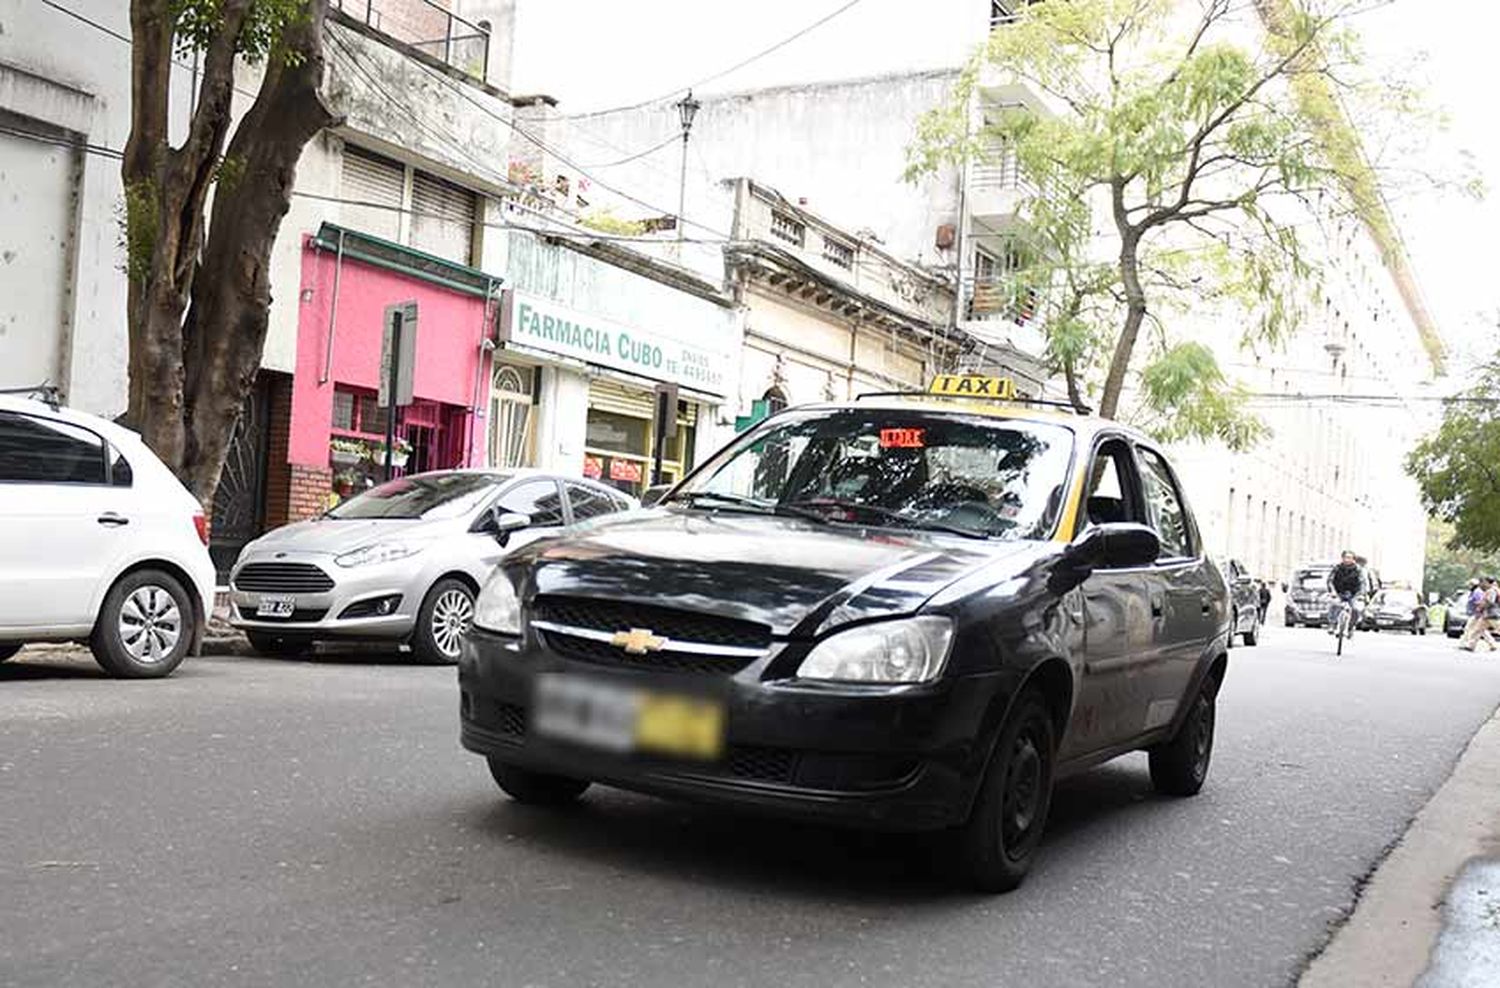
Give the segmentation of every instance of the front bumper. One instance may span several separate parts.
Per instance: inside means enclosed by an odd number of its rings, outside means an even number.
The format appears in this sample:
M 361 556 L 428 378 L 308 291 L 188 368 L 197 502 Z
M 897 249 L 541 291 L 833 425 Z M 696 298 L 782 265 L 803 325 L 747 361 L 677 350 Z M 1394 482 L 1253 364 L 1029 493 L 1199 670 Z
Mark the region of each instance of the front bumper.
M 1420 624 L 1419 619 L 1410 614 L 1395 615 L 1377 614 L 1368 622 L 1380 629 L 1400 629 L 1407 630 Z
M 579 778 L 642 792 L 873 829 L 918 830 L 950 826 L 966 817 L 983 763 L 985 712 L 1002 688 L 1000 677 L 983 676 L 922 686 L 860 687 L 760 679 L 770 656 L 730 676 L 689 673 L 652 674 L 570 660 L 548 650 L 533 636 L 513 640 L 474 629 L 467 635 L 459 665 L 461 741 L 471 751 L 534 770 Z M 713 762 L 614 754 L 534 735 L 528 712 L 537 674 L 563 672 L 606 679 L 628 687 L 714 696 L 724 704 L 726 729 L 724 755 Z
M 230 623 L 238 629 L 257 632 L 306 635 L 311 638 L 392 639 L 405 638 L 413 630 L 425 587 L 412 587 L 414 572 L 401 561 L 351 568 L 339 567 L 328 554 L 287 552 L 276 558 L 257 556 L 240 559 L 230 579 Z M 295 592 L 279 590 L 247 591 L 236 585 L 241 569 L 252 562 L 278 562 L 316 565 L 334 584 L 329 590 L 318 592 Z M 262 595 L 272 593 L 289 593 L 294 599 L 294 611 L 290 618 L 259 617 L 256 613 Z M 342 616 L 354 604 L 397 596 L 401 599 L 390 613 L 348 617 Z
M 1320 625 L 1326 622 L 1331 603 L 1317 602 L 1309 603 L 1295 602 L 1287 605 L 1285 609 L 1286 624 L 1303 624 Z

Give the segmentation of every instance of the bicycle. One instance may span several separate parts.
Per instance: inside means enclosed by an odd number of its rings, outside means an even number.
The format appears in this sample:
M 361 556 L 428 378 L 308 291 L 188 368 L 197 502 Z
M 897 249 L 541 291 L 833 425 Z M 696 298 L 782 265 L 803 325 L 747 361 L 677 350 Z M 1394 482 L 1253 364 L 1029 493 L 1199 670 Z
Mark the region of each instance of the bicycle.
M 1352 595 L 1341 595 L 1334 607 L 1335 612 L 1331 618 L 1336 640 L 1336 656 L 1341 656 L 1344 642 L 1347 638 L 1352 637 L 1354 629 L 1355 612 Z

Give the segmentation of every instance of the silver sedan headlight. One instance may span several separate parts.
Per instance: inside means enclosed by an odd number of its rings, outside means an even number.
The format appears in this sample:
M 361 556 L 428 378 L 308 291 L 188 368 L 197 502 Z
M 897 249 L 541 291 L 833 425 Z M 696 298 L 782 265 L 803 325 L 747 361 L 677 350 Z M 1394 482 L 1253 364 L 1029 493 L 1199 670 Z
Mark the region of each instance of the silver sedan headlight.
M 816 645 L 799 666 L 799 678 L 851 682 L 886 683 L 919 683 L 935 680 L 945 667 L 953 635 L 953 622 L 947 617 L 925 616 L 863 625 L 835 633 Z
M 510 579 L 504 571 L 497 568 L 485 584 L 476 602 L 473 624 L 485 630 L 506 635 L 520 635 L 520 603 Z

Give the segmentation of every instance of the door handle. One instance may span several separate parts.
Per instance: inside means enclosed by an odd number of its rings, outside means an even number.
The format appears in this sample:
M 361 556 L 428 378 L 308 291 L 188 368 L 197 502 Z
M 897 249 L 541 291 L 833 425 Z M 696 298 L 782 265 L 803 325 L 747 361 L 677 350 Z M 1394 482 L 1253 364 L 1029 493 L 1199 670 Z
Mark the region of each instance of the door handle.
M 109 527 L 119 527 L 129 524 L 129 519 L 114 512 L 105 512 L 99 516 L 96 520 L 99 524 Z
M 1151 613 L 1154 618 L 1159 618 L 1163 616 L 1164 608 L 1163 598 L 1159 597 L 1151 597 Z

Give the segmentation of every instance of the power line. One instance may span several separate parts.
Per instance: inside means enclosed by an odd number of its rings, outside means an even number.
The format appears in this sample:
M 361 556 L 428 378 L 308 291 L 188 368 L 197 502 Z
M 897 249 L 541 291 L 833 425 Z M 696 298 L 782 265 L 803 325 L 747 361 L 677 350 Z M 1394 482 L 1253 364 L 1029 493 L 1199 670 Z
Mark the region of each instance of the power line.
M 674 134 L 661 142 L 646 149 L 614 161 L 591 164 L 586 167 L 594 169 L 616 167 L 648 156 L 675 143 L 680 139 L 680 135 Z
M 45 5 L 100 31 L 128 44 L 132 44 L 131 38 L 64 6 L 52 0 L 41 0 Z
M 677 87 L 659 96 L 632 104 L 564 116 L 569 120 L 583 120 L 613 113 L 642 108 L 718 80 L 792 43 L 855 6 L 863 0 L 848 0 L 844 4 L 789 36 L 725 69 L 686 85 Z

